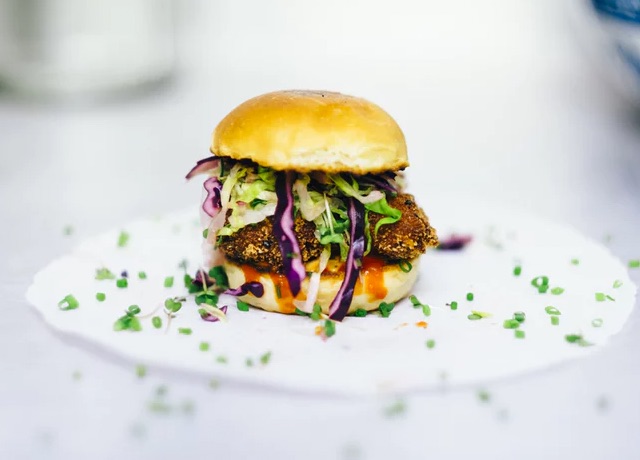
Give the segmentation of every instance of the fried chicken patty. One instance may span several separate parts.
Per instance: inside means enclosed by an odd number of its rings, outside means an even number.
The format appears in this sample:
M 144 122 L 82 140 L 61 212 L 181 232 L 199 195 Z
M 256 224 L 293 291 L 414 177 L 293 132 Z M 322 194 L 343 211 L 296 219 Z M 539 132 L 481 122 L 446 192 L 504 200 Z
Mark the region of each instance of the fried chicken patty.
M 415 203 L 413 195 L 408 194 L 399 194 L 388 201 L 389 205 L 401 211 L 403 215 L 398 222 L 381 226 L 376 236 L 373 231 L 377 223 L 383 216 L 372 212 L 368 213 L 372 238 L 372 254 L 381 256 L 391 260 L 410 260 L 420 255 L 430 246 L 436 246 L 438 242 L 435 230 L 431 227 L 425 214 Z M 283 268 L 281 255 L 278 243 L 273 233 L 273 215 L 259 223 L 246 226 L 233 234 L 220 239 L 219 246 L 228 258 L 236 262 L 250 264 L 261 270 L 268 271 L 281 272 Z M 315 234 L 315 224 L 296 216 L 294 223 L 294 228 L 301 250 L 303 263 L 319 257 L 323 249 Z

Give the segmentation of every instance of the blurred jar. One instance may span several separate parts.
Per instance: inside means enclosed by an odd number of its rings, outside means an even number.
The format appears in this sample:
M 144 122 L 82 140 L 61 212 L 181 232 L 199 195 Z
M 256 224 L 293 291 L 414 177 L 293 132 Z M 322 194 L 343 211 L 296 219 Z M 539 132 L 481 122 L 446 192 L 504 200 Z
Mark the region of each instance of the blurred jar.
M 88 0 L 0 0 L 0 82 L 6 89 L 29 97 L 101 98 L 121 91 L 142 88 L 165 79 L 173 72 L 175 61 L 173 0 L 111 0 L 103 2 Z
M 574 10 L 574 25 L 578 29 L 581 41 L 602 72 L 615 86 L 625 99 L 640 106 L 640 0 L 583 0 L 573 4 L 580 7 Z

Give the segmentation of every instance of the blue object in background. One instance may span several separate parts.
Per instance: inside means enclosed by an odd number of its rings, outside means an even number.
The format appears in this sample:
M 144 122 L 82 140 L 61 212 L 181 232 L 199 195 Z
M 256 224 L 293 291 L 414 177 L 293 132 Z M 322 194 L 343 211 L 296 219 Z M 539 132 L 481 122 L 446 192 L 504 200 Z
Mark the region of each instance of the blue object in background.
M 621 20 L 640 23 L 640 0 L 592 0 L 592 3 L 595 9 L 600 13 Z

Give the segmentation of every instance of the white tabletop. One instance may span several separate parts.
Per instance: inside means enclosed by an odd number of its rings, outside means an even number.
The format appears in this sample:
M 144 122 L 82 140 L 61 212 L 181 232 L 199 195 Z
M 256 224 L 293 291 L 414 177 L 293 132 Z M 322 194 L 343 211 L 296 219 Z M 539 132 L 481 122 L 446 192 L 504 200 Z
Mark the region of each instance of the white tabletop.
M 421 183 L 421 203 L 428 213 L 429 201 L 456 193 L 520 207 L 573 225 L 595 239 L 609 238 L 612 251 L 625 260 L 640 257 L 640 117 L 596 75 L 559 3 L 496 0 L 481 2 L 299 2 L 283 1 L 189 2 L 181 8 L 181 70 L 174 84 L 155 94 L 94 106 L 21 105 L 9 99 L 0 101 L 0 286 L 3 309 L 0 338 L 0 458 L 168 458 L 204 456 L 211 458 L 525 458 L 639 458 L 640 386 L 638 311 L 623 332 L 594 357 L 535 374 L 475 387 L 381 399 L 332 399 L 222 383 L 212 390 L 207 380 L 150 368 L 144 378 L 136 377 L 135 366 L 49 329 L 23 299 L 32 275 L 50 260 L 64 253 L 81 239 L 140 216 L 165 212 L 192 204 L 199 196 L 199 184 L 185 184 L 183 177 L 194 161 L 207 155 L 209 134 L 217 121 L 236 104 L 253 95 L 280 88 L 325 88 L 363 96 L 385 107 L 405 129 L 410 152 L 409 182 Z M 148 409 L 159 386 L 166 386 L 167 414 Z M 405 409 L 390 417 L 387 410 L 400 401 Z M 480 389 L 490 392 L 489 402 L 479 401 Z M 66 224 L 74 226 L 72 236 L 62 234 Z

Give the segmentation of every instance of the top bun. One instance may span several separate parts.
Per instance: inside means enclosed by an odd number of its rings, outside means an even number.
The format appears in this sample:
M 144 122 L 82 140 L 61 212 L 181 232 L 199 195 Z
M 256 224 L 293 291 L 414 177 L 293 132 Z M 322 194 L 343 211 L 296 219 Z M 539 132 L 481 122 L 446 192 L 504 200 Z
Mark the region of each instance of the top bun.
M 220 122 L 214 131 L 212 139 L 211 152 L 218 156 L 225 156 L 240 160 L 245 159 L 278 170 L 293 170 L 301 172 L 322 171 L 331 173 L 350 172 L 358 174 L 377 173 L 402 169 L 408 166 L 406 143 L 403 133 L 393 118 L 378 106 L 361 98 L 325 91 L 306 91 L 293 90 L 274 92 L 255 97 L 239 105 Z

